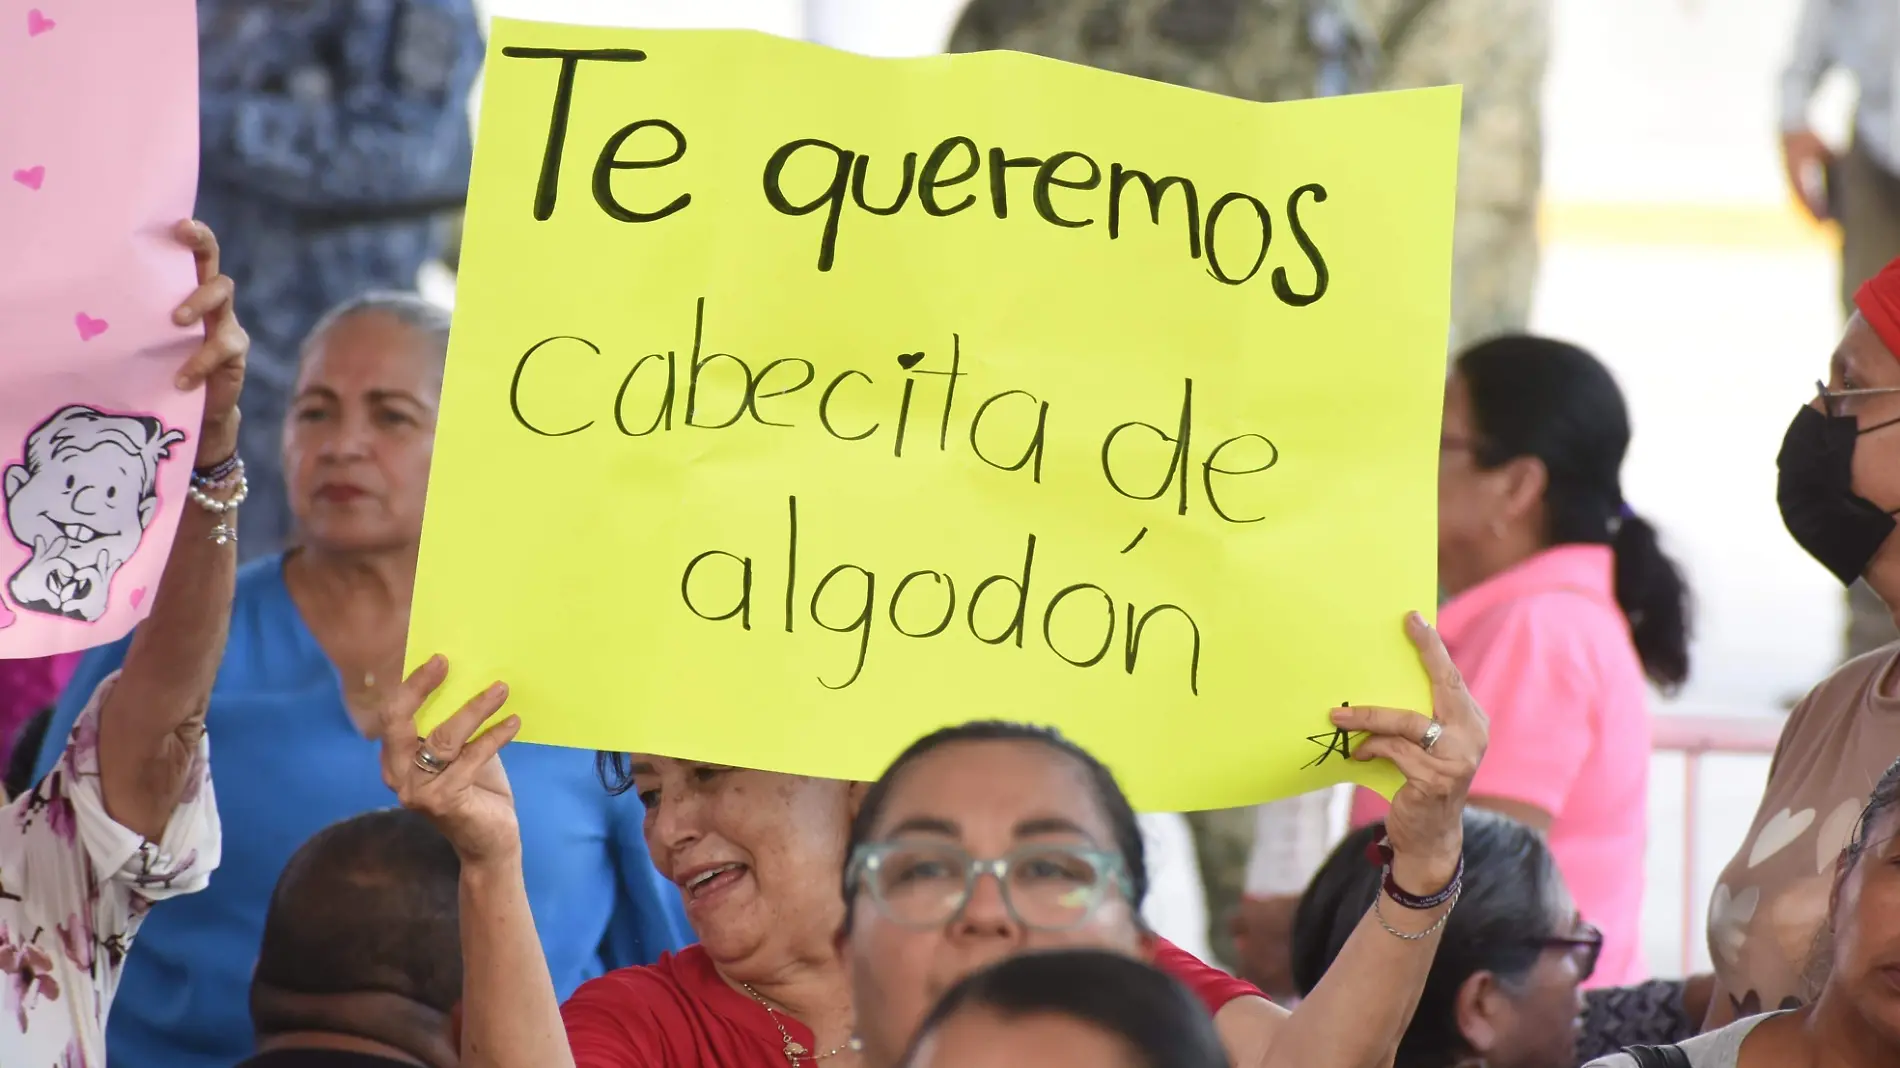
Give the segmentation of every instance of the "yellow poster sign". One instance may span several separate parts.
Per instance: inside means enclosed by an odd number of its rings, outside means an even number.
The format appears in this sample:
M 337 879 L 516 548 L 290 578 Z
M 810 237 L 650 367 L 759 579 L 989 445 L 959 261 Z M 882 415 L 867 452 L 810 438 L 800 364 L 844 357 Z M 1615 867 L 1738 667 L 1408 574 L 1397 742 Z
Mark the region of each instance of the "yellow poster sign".
M 1400 619 L 1434 601 L 1436 439 L 1444 369 L 1459 93 L 1455 88 L 1263 106 L 1015 54 L 876 60 L 756 33 L 605 30 L 496 19 L 492 30 L 456 313 L 411 626 L 410 663 L 440 650 L 455 666 L 449 692 L 506 679 L 527 741 L 642 752 L 825 776 L 868 779 L 924 731 L 979 717 L 1053 723 L 1108 761 L 1144 808 L 1189 809 L 1253 802 L 1357 777 L 1389 788 L 1392 773 L 1347 762 L 1326 716 L 1340 702 L 1425 707 L 1429 693 Z

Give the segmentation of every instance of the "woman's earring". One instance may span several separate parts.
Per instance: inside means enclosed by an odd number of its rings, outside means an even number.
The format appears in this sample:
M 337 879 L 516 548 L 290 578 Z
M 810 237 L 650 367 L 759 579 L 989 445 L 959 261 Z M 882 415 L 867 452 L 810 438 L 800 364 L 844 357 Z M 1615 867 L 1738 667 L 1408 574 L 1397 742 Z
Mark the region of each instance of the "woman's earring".
M 847 1039 L 846 1048 L 853 1052 L 862 1052 L 864 1044 L 861 1038 L 855 1032 Z

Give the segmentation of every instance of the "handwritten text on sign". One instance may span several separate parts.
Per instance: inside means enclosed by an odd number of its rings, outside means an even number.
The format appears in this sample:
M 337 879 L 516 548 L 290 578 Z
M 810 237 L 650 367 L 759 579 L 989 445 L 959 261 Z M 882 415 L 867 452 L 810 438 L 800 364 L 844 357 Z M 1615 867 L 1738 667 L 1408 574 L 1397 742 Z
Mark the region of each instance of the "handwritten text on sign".
M 507 678 L 528 739 L 862 779 L 931 727 L 987 715 L 1055 723 L 1106 758 L 1147 808 L 1207 808 L 1310 789 L 1366 770 L 1313 756 L 1327 708 L 1344 701 L 1422 706 L 1426 692 L 1398 620 L 1431 599 L 1435 449 L 1443 364 L 1457 96 L 1454 89 L 1263 107 L 1011 54 L 876 61 L 761 35 L 587 29 L 497 20 L 410 644 L 411 659 L 447 652 L 462 684 Z

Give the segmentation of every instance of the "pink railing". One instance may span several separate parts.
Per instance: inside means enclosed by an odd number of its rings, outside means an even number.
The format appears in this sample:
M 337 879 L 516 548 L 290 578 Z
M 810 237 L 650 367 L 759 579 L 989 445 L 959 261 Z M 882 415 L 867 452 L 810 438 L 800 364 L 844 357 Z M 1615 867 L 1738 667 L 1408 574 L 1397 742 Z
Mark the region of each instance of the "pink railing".
M 1684 763 L 1684 819 L 1682 843 L 1683 867 L 1681 966 L 1684 976 L 1694 971 L 1696 945 L 1705 931 L 1705 903 L 1699 900 L 1695 860 L 1699 821 L 1700 764 L 1703 757 L 1710 754 L 1747 754 L 1772 755 L 1786 717 L 1776 716 L 1657 715 L 1653 720 L 1653 751 L 1683 754 Z

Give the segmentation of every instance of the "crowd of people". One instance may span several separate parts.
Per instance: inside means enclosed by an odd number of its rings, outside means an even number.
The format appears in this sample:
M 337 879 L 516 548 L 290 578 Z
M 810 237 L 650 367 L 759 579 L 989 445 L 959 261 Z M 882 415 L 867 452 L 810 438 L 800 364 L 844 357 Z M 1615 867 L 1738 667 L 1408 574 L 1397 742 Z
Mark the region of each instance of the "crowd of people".
M 1640 836 L 1579 801 L 1641 796 L 1648 747 L 1641 678 L 1677 683 L 1686 671 L 1684 586 L 1616 487 L 1628 429 L 1613 380 L 1583 349 L 1532 336 L 1488 340 L 1453 361 L 1440 450 L 1445 639 L 1415 614 L 1405 624 L 1434 686 L 1430 712 L 1341 707 L 1334 724 L 1366 736 L 1354 758 L 1393 760 L 1407 784 L 1336 849 L 1297 902 L 1286 948 L 1298 994 L 1291 1007 L 1154 935 L 1140 916 L 1149 881 L 1142 831 L 1111 770 L 1051 729 L 979 720 L 923 737 L 872 783 L 840 782 L 670 758 L 508 745 L 518 728 L 499 680 L 422 738 L 414 716 L 448 673 L 441 656 L 390 689 L 413 572 L 446 336 L 445 314 L 411 294 L 367 293 L 320 319 L 303 345 L 281 449 L 302 544 L 238 568 L 229 531 L 249 483 L 236 432 L 248 346 L 210 230 L 190 221 L 178 233 L 198 254 L 202 284 L 177 313 L 207 334 L 178 381 L 208 391 L 188 508 L 149 619 L 124 641 L 88 653 L 46 731 L 36 773 L 0 825 L 0 971 L 8 976 L 7 1063 L 102 1066 L 109 1013 L 115 1063 L 671 1066 L 964 1064 L 967 1057 L 1121 1057 L 1130 1064 L 1450 1066 L 1471 1063 L 1569 1068 L 1590 1052 L 1647 1064 L 1659 1041 L 1697 1065 L 1888 1064 L 1900 1046 L 1900 761 L 1900 645 L 1857 658 L 1821 684 L 1790 718 L 1752 834 L 1719 889 L 1710 924 L 1719 972 L 1660 999 L 1623 957 L 1634 931 L 1617 875 Z M 1794 538 L 1838 577 L 1900 602 L 1900 543 L 1887 502 L 1900 499 L 1900 261 L 1867 284 L 1818 394 L 1796 412 L 1781 455 L 1780 506 Z M 1543 804 L 1512 797 L 1512 779 L 1549 791 Z M 209 737 L 218 737 L 220 805 L 211 782 Z
M 403 658 L 450 316 L 409 288 L 467 181 L 465 97 L 478 65 L 478 25 L 464 4 L 411 1 L 369 18 L 349 4 L 277 21 L 249 4 L 200 3 L 207 43 L 204 220 L 178 225 L 200 281 L 174 318 L 205 333 L 176 384 L 206 393 L 188 500 L 147 619 L 123 641 L 0 676 L 0 720 L 47 705 L 15 731 L 0 844 L 0 1064 L 25 1068 L 752 1068 L 1126 1065 L 1130 1068 L 1655 1068 L 1877 1067 L 1900 1059 L 1900 642 L 1872 648 L 1822 680 L 1789 716 L 1759 808 L 1709 907 L 1710 975 L 1650 980 L 1638 948 L 1650 743 L 1649 696 L 1689 677 L 1690 594 L 1681 571 L 1621 491 L 1631 421 L 1617 382 L 1589 351 L 1476 316 L 1447 373 L 1439 469 L 1439 620 L 1399 619 L 1433 685 L 1430 709 L 1336 708 L 1332 723 L 1364 737 L 1352 757 L 1391 760 L 1406 780 L 1390 803 L 1363 793 L 1315 874 L 1247 904 L 1236 925 L 1239 976 L 1157 934 L 1147 909 L 1157 858 L 1113 771 L 1060 733 L 1034 724 L 975 719 L 919 738 L 873 782 L 841 782 L 676 758 L 516 744 L 506 682 L 439 697 L 460 709 L 422 737 L 414 717 L 448 677 L 442 655 L 403 678 Z M 1900 609 L 1900 260 L 1853 288 L 1849 321 L 1811 397 L 1791 397 L 1776 494 L 1789 535 L 1844 585 Z M 1029 19 L 975 3 L 952 44 L 1025 47 L 1107 65 L 1144 66 L 1139 38 L 1071 30 L 1055 4 Z M 1300 76 L 1344 90 L 1382 83 L 1336 48 Z M 1415 13 L 1383 27 L 1389 54 L 1421 33 Z M 340 123 L 338 104 L 376 98 L 377 122 Z M 1155 22 L 1182 63 L 1196 29 Z M 1271 39 L 1276 27 L 1248 22 L 1233 40 Z

